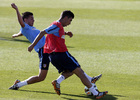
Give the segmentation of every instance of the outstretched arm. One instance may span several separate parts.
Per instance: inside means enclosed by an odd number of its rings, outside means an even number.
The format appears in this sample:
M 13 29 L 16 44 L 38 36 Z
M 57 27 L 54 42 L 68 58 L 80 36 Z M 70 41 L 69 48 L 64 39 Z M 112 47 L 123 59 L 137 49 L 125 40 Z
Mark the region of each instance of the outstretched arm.
M 18 21 L 21 26 L 22 27 L 26 26 L 25 25 L 23 20 L 19 12 L 18 7 L 14 4 L 16 3 L 12 3 L 11 5 L 14 10 L 15 8 L 17 15 Z
M 28 51 L 31 52 L 32 51 L 34 47 L 45 34 L 48 34 L 44 31 L 41 31 L 35 39 L 32 44 L 28 47 Z
M 22 33 L 20 32 L 16 34 L 13 34 L 12 37 L 13 38 L 17 37 L 22 36 Z

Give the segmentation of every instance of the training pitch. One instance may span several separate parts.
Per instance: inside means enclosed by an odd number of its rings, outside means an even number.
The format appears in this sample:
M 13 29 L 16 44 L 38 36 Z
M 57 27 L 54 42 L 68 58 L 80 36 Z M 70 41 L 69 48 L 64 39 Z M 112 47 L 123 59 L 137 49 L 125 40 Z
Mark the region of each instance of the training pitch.
M 31 85 L 25 86 L 16 91 L 17 90 L 7 90 L 13 84 L 16 79 L 23 80 L 27 79 L 31 76 L 38 75 L 39 67 L 38 69 L 39 62 L 37 53 L 34 51 L 30 53 L 27 50 L 27 48 L 30 44 L 25 37 L 21 37 L 13 39 L 11 38 L 13 34 L 18 33 L 20 29 L 17 19 L 16 12 L 11 7 L 11 3 L 16 3 L 21 13 L 26 11 L 30 11 L 34 13 L 35 22 L 34 26 L 38 29 L 42 30 L 48 27 L 53 21 L 58 20 L 60 13 L 64 10 L 69 10 L 74 11 L 75 17 L 70 26 L 65 28 L 66 31 L 72 31 L 74 35 L 71 39 L 66 35 L 66 44 L 70 53 L 77 59 L 80 64 L 82 68 L 88 75 L 93 76 L 97 75 L 102 74 L 102 78 L 96 83 L 97 86 L 100 91 L 108 91 L 109 93 L 100 100 L 140 100 L 140 34 L 140 0 L 0 0 L 0 42 L 0 100 L 90 100 L 95 99 L 91 96 L 86 96 L 84 90 L 84 86 L 79 79 L 74 75 L 69 78 L 65 80 L 61 83 L 61 91 L 62 95 L 58 96 L 53 89 L 51 82 L 56 79 L 59 75 L 56 69 L 50 63 L 49 71 L 45 81 Z

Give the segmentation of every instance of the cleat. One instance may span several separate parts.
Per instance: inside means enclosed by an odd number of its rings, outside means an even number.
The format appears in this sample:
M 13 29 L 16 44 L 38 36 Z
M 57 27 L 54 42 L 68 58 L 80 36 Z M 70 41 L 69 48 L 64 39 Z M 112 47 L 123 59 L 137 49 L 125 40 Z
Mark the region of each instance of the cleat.
M 106 92 L 98 92 L 100 93 L 96 96 L 94 97 L 97 99 L 99 99 L 106 95 L 108 92 L 109 91 L 104 91 Z
M 18 90 L 19 87 L 17 85 L 18 82 L 19 84 L 20 80 L 16 80 L 13 86 L 9 87 L 9 89 L 14 90 Z
M 92 78 L 91 83 L 95 83 L 98 79 L 99 80 L 102 75 L 102 74 L 99 75 Z
M 58 81 L 54 80 L 52 83 L 52 84 L 54 87 L 54 89 L 59 96 L 61 94 L 60 89 L 60 84 L 56 82 Z

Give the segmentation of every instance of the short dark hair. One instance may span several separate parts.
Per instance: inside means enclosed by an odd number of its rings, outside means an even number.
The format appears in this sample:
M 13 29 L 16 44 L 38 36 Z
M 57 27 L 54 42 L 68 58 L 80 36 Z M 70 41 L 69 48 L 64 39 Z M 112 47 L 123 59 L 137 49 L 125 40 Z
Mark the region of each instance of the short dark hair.
M 29 18 L 28 17 L 33 15 L 33 13 L 31 12 L 25 12 L 21 14 L 23 15 L 22 16 L 23 22 L 25 18 Z
M 70 10 L 66 10 L 62 12 L 61 15 L 61 19 L 62 19 L 67 16 L 69 18 L 74 18 L 74 16 L 73 12 L 70 11 Z

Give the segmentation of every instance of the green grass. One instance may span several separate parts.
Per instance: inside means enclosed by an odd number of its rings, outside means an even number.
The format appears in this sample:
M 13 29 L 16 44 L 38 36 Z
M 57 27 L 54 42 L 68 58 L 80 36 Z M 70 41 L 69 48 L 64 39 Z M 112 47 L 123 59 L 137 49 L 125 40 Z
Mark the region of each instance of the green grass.
M 31 76 L 38 74 L 38 64 L 39 62 L 37 53 L 34 50 L 31 54 L 27 50 L 27 48 L 30 44 L 25 37 L 21 37 L 14 39 L 11 38 L 12 34 L 19 32 L 20 27 L 17 21 L 16 14 L 14 10 L 10 6 L 11 3 L 14 2 L 18 5 L 20 12 L 29 11 L 34 12 L 35 22 L 34 26 L 39 29 L 42 30 L 49 26 L 51 22 L 58 19 L 62 10 L 69 9 L 73 11 L 75 15 L 75 19 L 73 20 L 72 24 L 64 29 L 67 31 L 71 31 L 75 34 L 72 38 L 66 37 L 66 43 L 70 53 L 77 59 L 80 64 L 82 68 L 88 75 L 92 76 L 97 75 L 101 73 L 103 74 L 102 78 L 96 84 L 99 90 L 102 91 L 108 90 L 110 92 L 100 100 L 140 100 L 140 77 L 139 79 L 140 73 L 140 65 L 139 61 L 140 57 L 140 33 L 139 35 L 140 29 L 140 1 L 138 0 L 62 0 L 23 0 L 1 0 L 0 9 L 1 12 L 0 17 L 1 26 L 0 33 L 0 96 L 0 100 L 54 100 L 91 100 L 95 98 L 86 96 L 84 92 L 84 87 L 78 78 L 74 75 L 61 83 L 61 89 L 62 95 L 60 96 L 56 95 L 50 83 L 59 76 L 56 69 L 50 64 L 49 72 L 45 81 L 20 88 L 18 91 L 8 90 L 8 89 L 13 83 L 17 79 L 24 80 Z

